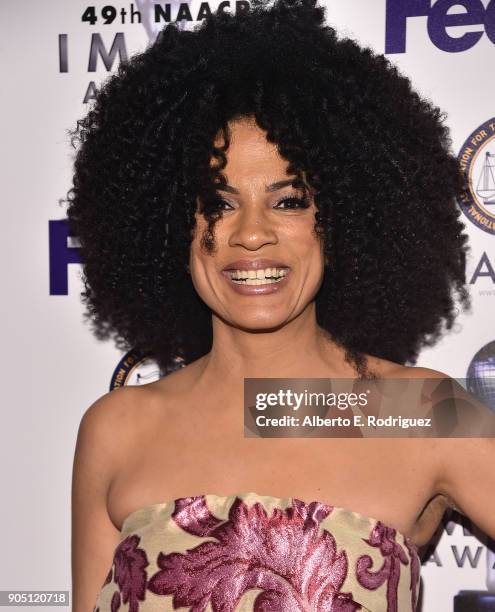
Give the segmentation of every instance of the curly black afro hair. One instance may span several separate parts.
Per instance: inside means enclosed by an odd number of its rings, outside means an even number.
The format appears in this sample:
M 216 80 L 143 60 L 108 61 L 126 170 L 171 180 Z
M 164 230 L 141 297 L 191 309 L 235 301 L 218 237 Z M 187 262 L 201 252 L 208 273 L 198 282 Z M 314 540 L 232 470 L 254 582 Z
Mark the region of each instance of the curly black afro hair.
M 76 150 L 73 185 L 67 196 L 69 225 L 81 244 L 85 287 L 82 296 L 98 338 L 113 337 L 119 348 L 137 350 L 155 358 L 164 374 L 209 352 L 212 340 L 211 312 L 197 295 L 186 269 L 198 195 L 204 194 L 204 214 L 209 226 L 202 239 L 205 248 L 214 250 L 214 225 L 219 213 L 208 202 L 225 164 L 229 120 L 252 115 L 289 164 L 289 171 L 305 177 L 315 193 L 315 229 L 322 235 L 329 264 L 316 299 L 317 321 L 346 352 L 362 374 L 365 352 L 398 363 L 415 363 L 421 347 L 434 344 L 446 328 L 450 330 L 457 314 L 456 297 L 464 308 L 471 308 L 465 283 L 466 236 L 456 201 L 466 189 L 466 181 L 453 154 L 444 112 L 414 92 L 410 82 L 385 57 L 342 37 L 326 24 L 324 9 L 307 0 L 278 0 L 269 7 L 264 0 L 255 0 L 248 10 L 235 15 L 223 11 L 209 16 L 193 31 L 182 31 L 174 24 L 166 25 L 153 45 L 120 65 L 101 87 L 92 108 L 70 133 Z M 226 147 L 213 147 L 216 134 L 224 133 Z M 209 162 L 218 159 L 215 169 Z

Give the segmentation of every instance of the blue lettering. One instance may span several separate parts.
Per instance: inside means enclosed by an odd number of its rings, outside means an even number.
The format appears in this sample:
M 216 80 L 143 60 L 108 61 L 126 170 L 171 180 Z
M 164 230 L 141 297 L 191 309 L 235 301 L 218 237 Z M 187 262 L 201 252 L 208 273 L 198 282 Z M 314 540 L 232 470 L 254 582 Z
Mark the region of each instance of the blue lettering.
M 78 247 L 68 247 L 67 240 L 70 235 L 67 220 L 49 220 L 49 273 L 50 295 L 68 295 L 68 265 L 72 263 L 81 263 Z
M 386 0 L 386 20 L 385 53 L 404 53 L 406 49 L 407 20 L 412 17 L 427 17 L 426 23 L 428 35 L 432 43 L 440 50 L 451 53 L 465 51 L 473 47 L 480 39 L 485 31 L 490 41 L 495 44 L 495 0 L 491 0 L 485 9 L 481 0 L 438 0 L 432 4 L 431 0 Z M 453 26 L 476 26 L 481 26 L 477 31 L 465 32 L 459 36 L 451 36 L 446 29 Z M 449 13 L 456 6 L 457 12 Z M 459 13 L 459 8 L 465 9 Z
M 492 265 L 488 256 L 484 251 L 482 256 L 478 262 L 469 283 L 473 284 L 477 282 L 479 278 L 484 277 L 489 278 L 495 285 L 495 269 Z
M 427 29 L 431 40 L 435 46 L 441 50 L 448 52 L 460 52 L 468 50 L 476 44 L 483 34 L 483 30 L 472 32 L 467 32 L 459 37 L 452 37 L 447 33 L 446 28 L 450 26 L 471 25 L 476 25 L 483 24 L 484 20 L 484 7 L 480 0 L 438 0 L 433 6 L 428 17 L 427 24 Z M 454 6 L 461 6 L 467 11 L 463 13 L 447 14 L 447 11 Z
M 406 33 L 407 19 L 410 17 L 427 16 L 430 9 L 430 0 L 387 0 L 386 5 L 386 22 L 385 26 L 386 32 L 385 53 L 404 53 L 406 49 Z
M 490 41 L 495 45 L 495 0 L 491 0 L 486 8 L 485 15 L 485 31 Z

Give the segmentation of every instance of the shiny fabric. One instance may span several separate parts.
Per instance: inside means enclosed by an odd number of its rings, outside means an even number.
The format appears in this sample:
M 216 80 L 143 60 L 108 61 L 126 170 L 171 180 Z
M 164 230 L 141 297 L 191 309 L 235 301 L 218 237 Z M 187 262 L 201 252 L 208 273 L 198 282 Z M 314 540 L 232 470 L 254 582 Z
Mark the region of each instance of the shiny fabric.
M 248 492 L 228 496 L 202 495 L 178 499 L 145 507 L 130 514 L 123 522 L 120 541 L 115 550 L 112 565 L 96 601 L 93 612 L 146 612 L 180 610 L 199 612 L 253 611 L 258 612 L 415 612 L 418 593 L 420 564 L 416 547 L 408 538 L 377 520 L 352 511 L 317 501 L 305 502 L 295 498 L 280 498 Z

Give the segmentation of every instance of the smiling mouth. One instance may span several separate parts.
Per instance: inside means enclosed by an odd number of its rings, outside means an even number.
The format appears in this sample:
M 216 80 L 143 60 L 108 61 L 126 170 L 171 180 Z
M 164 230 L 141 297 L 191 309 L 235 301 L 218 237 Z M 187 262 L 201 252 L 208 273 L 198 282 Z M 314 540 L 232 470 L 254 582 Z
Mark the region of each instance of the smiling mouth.
M 264 268 L 266 269 L 252 270 L 227 270 L 226 273 L 229 276 L 233 283 L 243 285 L 261 285 L 274 284 L 280 282 L 287 275 L 289 268 Z

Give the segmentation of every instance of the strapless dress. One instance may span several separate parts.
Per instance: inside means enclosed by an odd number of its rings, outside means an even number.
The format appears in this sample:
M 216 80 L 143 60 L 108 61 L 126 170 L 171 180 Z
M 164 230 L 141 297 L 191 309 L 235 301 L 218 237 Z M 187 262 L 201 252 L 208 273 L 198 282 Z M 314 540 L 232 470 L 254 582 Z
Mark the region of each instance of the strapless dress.
M 293 497 L 283 498 L 245 492 L 226 496 L 210 494 L 181 498 L 140 508 L 127 516 L 122 526 L 120 539 L 115 549 L 111 567 L 99 593 L 93 612 L 162 612 L 179 610 L 197 612 L 276 612 L 415 612 L 419 588 L 420 561 L 416 545 L 407 537 L 376 519 L 318 501 L 306 502 Z

